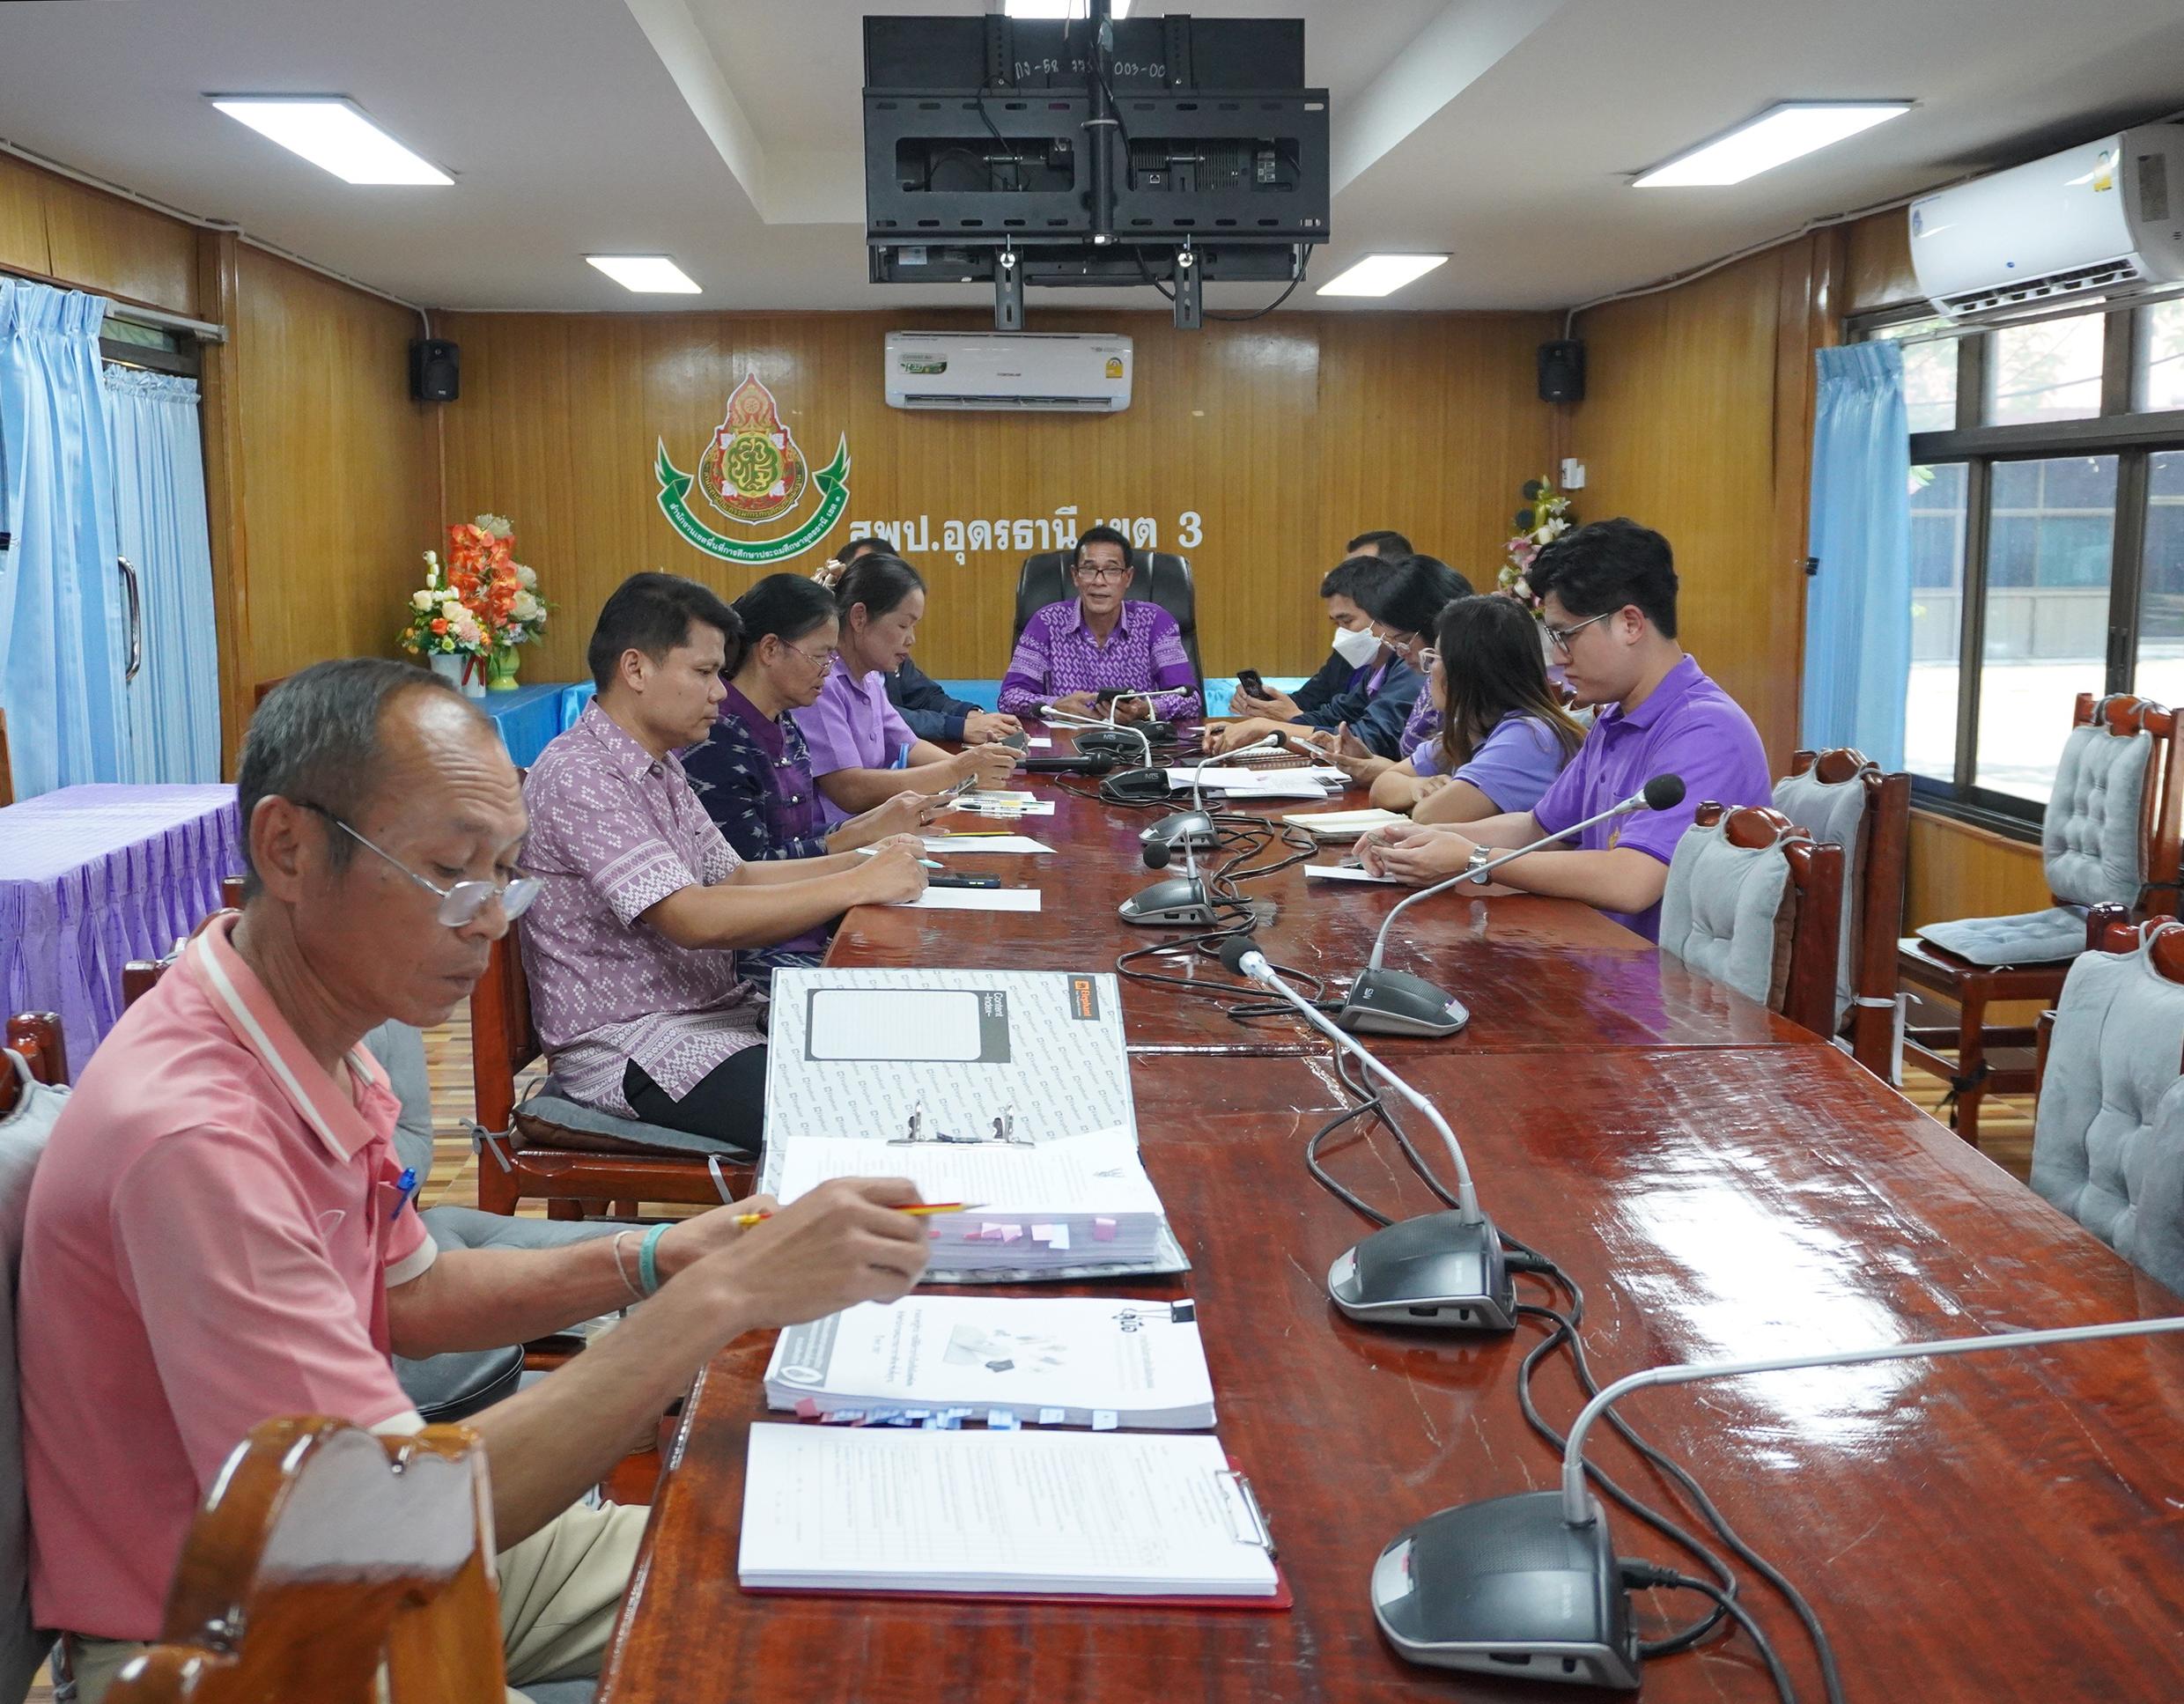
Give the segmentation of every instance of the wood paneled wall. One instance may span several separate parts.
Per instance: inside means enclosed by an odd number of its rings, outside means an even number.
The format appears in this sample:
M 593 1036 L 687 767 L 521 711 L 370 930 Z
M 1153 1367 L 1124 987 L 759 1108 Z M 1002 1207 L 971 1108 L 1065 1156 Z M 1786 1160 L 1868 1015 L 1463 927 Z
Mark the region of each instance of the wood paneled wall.
M 1158 314 L 1071 313 L 1038 308 L 1037 329 L 1125 331 L 1135 339 L 1134 400 L 1119 416 L 904 413 L 884 405 L 881 349 L 889 328 L 990 326 L 982 314 L 448 315 L 443 329 L 462 344 L 462 396 L 442 414 L 447 520 L 488 510 L 507 515 L 558 612 L 526 675 L 577 679 L 593 616 L 608 592 L 631 571 L 666 567 L 735 594 L 763 572 L 812 567 L 820 552 L 763 569 L 729 565 L 682 541 L 660 513 L 653 467 L 656 443 L 690 472 L 747 369 L 767 384 L 810 465 L 823 465 L 845 432 L 852 460 L 848 511 L 823 548 L 846 541 L 852 521 L 926 521 L 931 547 L 913 552 L 933 586 L 919 658 L 936 675 L 992 677 L 1005 668 L 1021 550 L 1013 544 L 955 555 L 940 548 L 943 521 L 1049 519 L 1073 504 L 1078 528 L 1115 515 L 1154 521 L 1161 548 L 1189 555 L 1197 578 L 1201 650 L 1209 671 L 1308 672 L 1324 659 L 1327 632 L 1313 588 L 1355 531 L 1392 526 L 1467 572 L 1490 581 L 1524 481 L 1548 467 L 1550 411 L 1535 398 L 1533 347 L 1553 329 L 1546 315 L 1299 314 L 1180 334 Z M 720 533 L 768 538 L 787 526 L 741 527 L 692 502 Z M 1186 544 L 1186 515 L 1196 515 L 1199 542 Z
M 1665 534 L 1676 551 L 1681 641 L 1752 717 L 1779 771 L 1796 745 L 1802 650 L 1813 350 L 1834 338 L 1834 247 L 1823 233 L 1782 245 L 1680 288 L 1598 308 L 1582 317 L 1578 328 L 1588 346 L 1588 392 L 1566 424 L 1565 451 L 1587 463 L 1587 485 L 1575 498 L 1582 519 L 1627 515 Z
M 422 578 L 418 553 L 434 542 L 439 506 L 436 460 L 428 411 L 408 395 L 407 349 L 420 323 L 409 311 L 245 246 L 240 250 L 233 347 L 252 682 L 280 676 L 319 659 L 354 654 L 392 655 L 404 596 Z
M 178 220 L 0 153 L 0 263 L 87 289 L 193 317 L 198 315 L 196 230 Z

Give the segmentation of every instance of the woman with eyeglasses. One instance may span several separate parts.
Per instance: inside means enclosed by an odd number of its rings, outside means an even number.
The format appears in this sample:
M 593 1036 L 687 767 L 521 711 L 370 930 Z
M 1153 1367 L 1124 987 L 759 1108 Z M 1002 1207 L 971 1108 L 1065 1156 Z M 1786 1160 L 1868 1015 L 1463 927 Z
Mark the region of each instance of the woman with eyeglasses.
M 911 564 L 889 554 L 864 555 L 845 570 L 832 589 L 838 626 L 832 657 L 817 668 L 821 682 L 815 697 L 791 711 L 807 741 L 824 821 L 830 827 L 883 804 L 905 789 L 929 795 L 970 786 L 1000 787 L 1020 761 L 1013 749 L 988 743 L 952 753 L 913 733 L 887 695 L 885 678 L 910 656 L 926 607 L 926 583 Z
M 1418 822 L 1461 822 L 1532 808 L 1583 741 L 1584 727 L 1562 706 L 1546 676 L 1538 625 L 1524 606 L 1504 596 L 1460 598 L 1442 610 L 1435 628 L 1435 645 L 1421 654 L 1428 670 L 1428 691 L 1442 718 L 1440 729 L 1373 783 L 1372 801 L 1383 808 L 1408 813 Z
M 874 808 L 826 830 L 805 737 L 792 712 L 815 704 L 835 662 L 838 627 L 836 601 L 829 586 L 801 576 L 784 572 L 761 579 L 731 606 L 742 622 L 742 652 L 707 740 L 682 754 L 684 770 L 705 809 L 740 858 L 752 862 L 815 858 L 857 851 L 899 833 L 916 833 L 940 811 L 936 800 L 907 786 Z M 739 963 L 752 980 L 765 982 L 774 968 L 817 964 L 834 926 L 830 923 L 777 946 L 742 953 Z

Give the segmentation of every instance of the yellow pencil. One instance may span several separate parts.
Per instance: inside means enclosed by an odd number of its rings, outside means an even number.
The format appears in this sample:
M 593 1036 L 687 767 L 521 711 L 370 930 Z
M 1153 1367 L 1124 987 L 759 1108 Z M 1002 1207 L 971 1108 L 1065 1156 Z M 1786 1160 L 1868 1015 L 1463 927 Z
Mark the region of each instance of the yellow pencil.
M 911 1216 L 936 1216 L 976 1210 L 983 1204 L 958 1203 L 917 1204 L 900 1206 L 895 1210 Z M 764 1212 L 738 1213 L 734 1221 L 740 1228 L 749 1228 L 769 1219 L 773 1214 Z

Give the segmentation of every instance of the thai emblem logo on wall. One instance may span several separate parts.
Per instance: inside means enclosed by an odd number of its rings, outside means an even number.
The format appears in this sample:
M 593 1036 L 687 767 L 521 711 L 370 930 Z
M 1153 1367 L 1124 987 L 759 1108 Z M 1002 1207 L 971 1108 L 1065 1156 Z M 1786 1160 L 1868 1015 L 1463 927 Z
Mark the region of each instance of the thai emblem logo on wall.
M 829 464 L 814 472 L 779 413 L 776 399 L 749 370 L 728 398 L 724 419 L 699 459 L 695 475 L 678 470 L 659 439 L 654 468 L 660 509 L 684 541 L 716 557 L 746 565 L 775 563 L 810 550 L 836 525 L 849 502 L 846 481 L 850 462 L 845 434 Z M 715 511 L 736 525 L 756 527 L 795 513 L 813 486 L 820 496 L 817 506 L 800 525 L 771 538 L 747 539 L 718 532 L 690 506 L 694 486 Z

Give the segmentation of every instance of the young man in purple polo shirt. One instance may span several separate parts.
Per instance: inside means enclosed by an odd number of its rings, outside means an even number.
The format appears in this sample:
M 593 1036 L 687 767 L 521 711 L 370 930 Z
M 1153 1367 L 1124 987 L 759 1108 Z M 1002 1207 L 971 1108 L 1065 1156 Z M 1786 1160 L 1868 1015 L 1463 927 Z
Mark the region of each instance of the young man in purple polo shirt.
M 1575 529 L 1540 551 L 1527 576 L 1540 605 L 1553 654 L 1581 703 L 1600 707 L 1583 747 L 1534 808 L 1451 827 L 1412 824 L 1368 836 L 1359 845 L 1366 869 L 1422 886 L 1445 880 L 1495 855 L 1563 830 L 1637 792 L 1656 775 L 1679 775 L 1685 784 L 1684 803 L 1670 811 L 1639 812 L 1583 830 L 1575 847 L 1546 850 L 1513 861 L 1487 879 L 1524 891 L 1586 900 L 1644 936 L 1655 939 L 1670 858 L 1701 804 L 1713 800 L 1732 807 L 1768 802 L 1773 786 L 1762 744 L 1749 718 L 1682 650 L 1676 638 L 1677 579 L 1667 540 L 1627 519 L 1616 519 Z
M 1077 598 L 1050 604 L 1034 613 L 1024 628 L 1000 689 L 1000 707 L 1013 715 L 1036 715 L 1050 705 L 1083 717 L 1099 715 L 1103 691 L 1112 698 L 1117 720 L 1194 719 L 1201 711 L 1197 682 L 1175 618 L 1155 603 L 1125 598 L 1134 575 L 1130 545 L 1113 527 L 1094 527 L 1078 539 L 1071 558 Z

